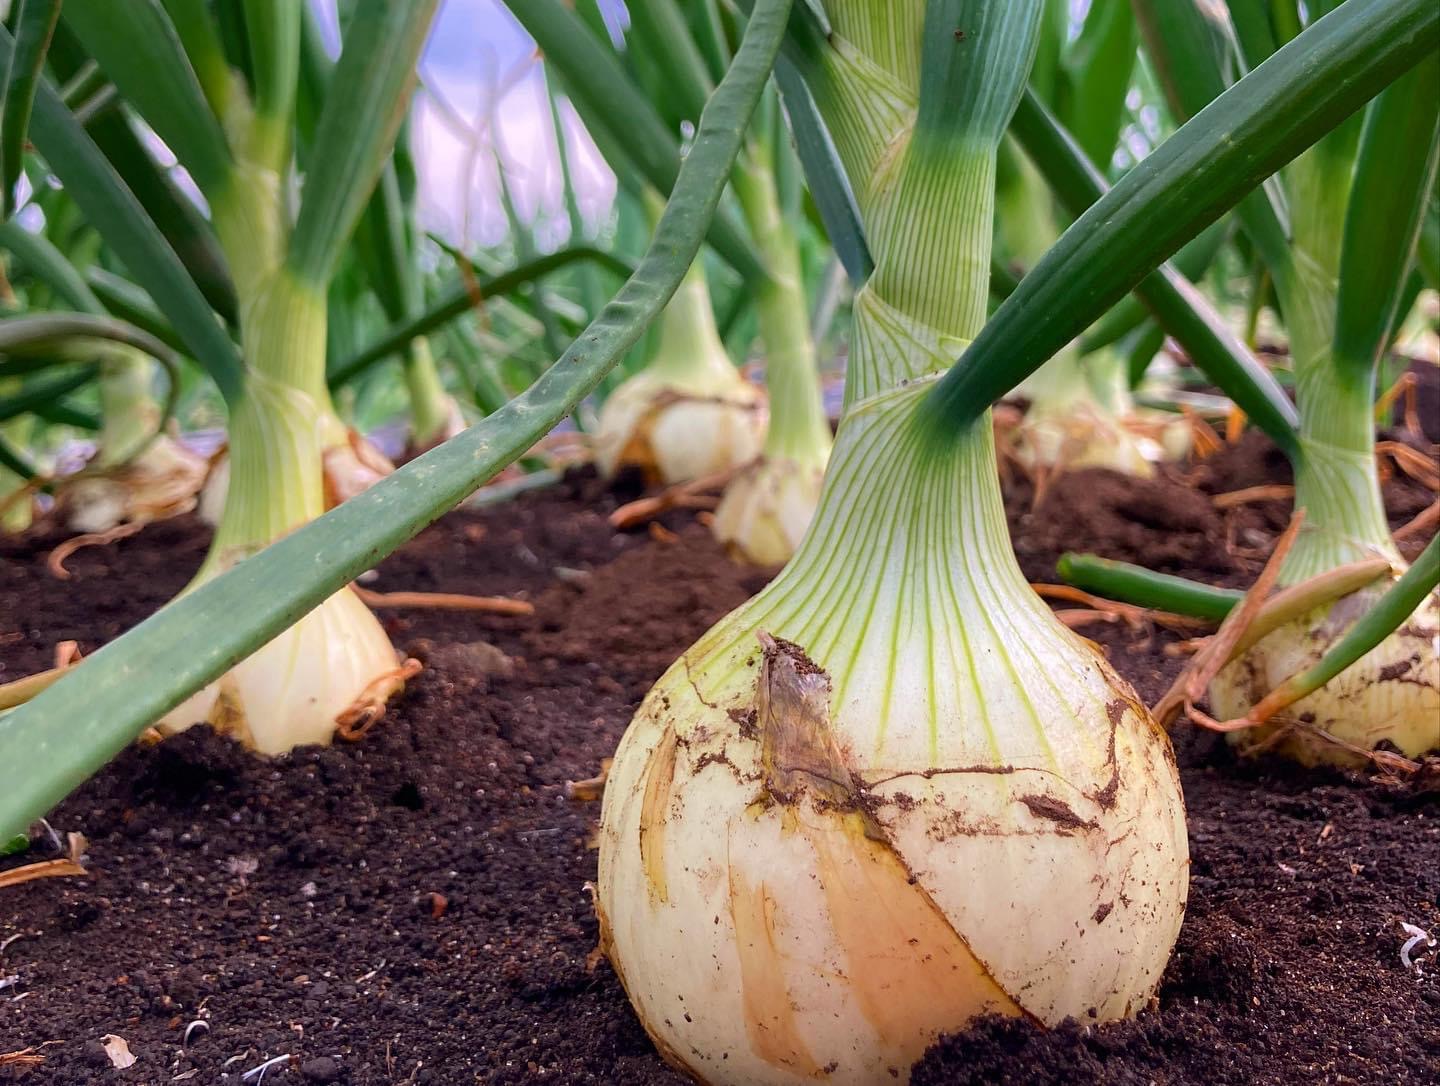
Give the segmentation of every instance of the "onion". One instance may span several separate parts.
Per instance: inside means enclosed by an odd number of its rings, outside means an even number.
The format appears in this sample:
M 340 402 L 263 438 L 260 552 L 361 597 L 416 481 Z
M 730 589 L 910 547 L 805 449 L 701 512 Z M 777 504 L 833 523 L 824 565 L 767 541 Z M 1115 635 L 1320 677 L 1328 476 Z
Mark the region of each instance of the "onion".
M 1440 599 L 1432 593 L 1389 638 L 1320 688 L 1287 708 L 1284 715 L 1311 726 L 1303 729 L 1289 729 L 1283 738 L 1275 738 L 1276 725 L 1232 733 L 1232 741 L 1243 747 L 1273 750 L 1307 764 L 1359 765 L 1365 757 L 1347 746 L 1367 752 L 1385 744 L 1414 759 L 1440 748 Z M 1210 708 L 1223 719 L 1238 718 L 1286 680 L 1309 669 L 1336 644 L 1354 622 L 1374 606 L 1393 579 L 1385 578 L 1377 585 L 1349 594 L 1269 633 L 1219 673 L 1209 687 Z M 1341 742 L 1328 742 L 1317 730 Z
M 817 463 L 806 463 L 786 458 L 763 457 L 744 468 L 728 486 L 715 513 L 713 528 L 716 538 L 738 557 L 756 565 L 781 565 L 793 555 L 810 523 L 819 500 L 824 473 L 824 456 Z
M 723 620 L 666 673 L 644 701 L 614 756 L 602 813 L 598 899 L 603 945 L 646 1027 L 667 1059 L 702 1081 L 732 1083 L 875 1083 L 900 1078 L 933 1040 L 985 1013 L 1017 1015 L 1051 1026 L 1069 1016 L 1098 1022 L 1131 1015 L 1150 1000 L 1179 928 L 1185 898 L 1187 853 L 1181 797 L 1169 742 L 1127 685 L 1029 591 L 1009 549 L 987 422 L 957 455 L 939 456 L 916 439 L 911 410 L 929 379 L 850 406 L 815 523 L 796 556 L 764 592 Z
M 1301 436 L 1302 455 L 1295 466 L 1296 505 L 1305 511 L 1305 520 L 1279 574 L 1278 583 L 1286 587 L 1360 560 L 1383 558 L 1391 562 L 1392 574 L 1271 631 L 1218 673 L 1208 689 L 1212 712 L 1227 720 L 1242 716 L 1269 692 L 1318 661 L 1373 606 L 1406 568 L 1392 540 L 1383 506 L 1373 452 L 1340 448 L 1319 439 Z M 1284 717 L 1305 724 L 1276 741 L 1273 726 L 1230 733 L 1231 742 L 1246 750 L 1272 749 L 1305 763 L 1360 764 L 1365 753 L 1387 743 L 1411 759 L 1440 748 L 1440 596 L 1432 592 L 1396 631 L 1351 666 L 1285 710 Z M 1369 411 L 1354 409 L 1358 428 L 1371 426 Z M 1369 429 L 1356 444 L 1369 444 Z
M 608 477 L 625 467 L 640 468 L 647 477 L 671 485 L 740 467 L 758 456 L 765 435 L 766 411 L 763 391 L 745 380 L 726 355 L 716 330 L 704 276 L 697 261 L 659 319 L 660 339 L 657 354 L 645 370 L 626 380 L 607 397 L 601 408 L 595 440 L 595 456 L 601 472 Z
M 72 530 L 88 533 L 104 532 L 124 522 L 157 520 L 184 513 L 195 507 L 209 470 L 208 460 L 162 433 L 129 462 L 96 475 L 84 475 L 65 485 L 60 496 L 67 524 Z
M 352 705 L 375 680 L 396 669 L 397 656 L 386 634 L 363 602 L 348 587 L 333 596 L 224 675 L 170 711 L 155 725 L 164 734 L 173 734 L 203 721 L 262 754 L 279 754 L 301 745 L 330 743 L 336 728 L 336 718 Z

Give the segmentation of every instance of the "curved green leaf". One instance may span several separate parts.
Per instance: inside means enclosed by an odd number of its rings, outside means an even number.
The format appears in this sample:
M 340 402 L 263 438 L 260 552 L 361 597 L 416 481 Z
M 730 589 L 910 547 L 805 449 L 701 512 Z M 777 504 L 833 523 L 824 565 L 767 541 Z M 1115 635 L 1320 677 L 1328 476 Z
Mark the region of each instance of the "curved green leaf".
M 361 0 L 349 21 L 342 52 L 329 82 L 302 195 L 301 206 L 290 242 L 287 263 L 301 281 L 317 286 L 327 283 L 383 168 L 406 109 L 418 59 L 438 0 L 412 0 L 408 3 L 391 3 L 386 0 Z
M 663 308 L 696 255 L 722 195 L 742 137 L 778 51 L 790 0 L 759 0 L 731 68 L 707 106 L 649 250 L 632 277 L 570 349 L 524 393 L 482 422 L 405 466 L 361 494 L 185 596 L 91 656 L 32 701 L 0 717 L 0 834 L 18 832 L 98 769 L 159 716 L 258 648 L 453 505 L 532 445 L 566 415 L 621 357 Z M 198 644 L 193 632 L 204 625 L 211 633 Z M 210 621 L 216 613 L 228 616 L 223 624 Z
M 1132 0 L 1149 59 L 1177 124 L 1186 122 L 1227 89 L 1234 77 L 1229 28 L 1222 11 L 1202 0 Z M 1270 184 L 1265 184 L 1239 202 L 1237 213 L 1252 241 L 1272 269 L 1282 267 L 1289 257 L 1287 230 L 1279 196 Z M 1254 14 L 1261 4 L 1248 2 L 1232 8 Z M 1275 49 L 1272 43 L 1266 56 Z
M 22 0 L 15 17 L 15 43 L 9 65 L 0 117 L 0 182 L 3 186 L 3 217 L 8 219 L 15 209 L 15 187 L 22 172 L 24 148 L 36 88 L 39 82 L 50 40 L 60 13 L 60 0 Z
M 581 260 L 596 262 L 622 276 L 633 274 L 631 268 L 607 252 L 589 247 L 581 246 L 555 252 L 495 276 L 480 280 L 472 285 L 462 283 L 450 289 L 422 313 L 387 331 L 374 343 L 356 355 L 334 366 L 327 379 L 332 389 L 344 384 L 375 363 L 402 350 L 415 338 L 428 334 L 475 307 L 477 297 L 483 301 L 511 293 L 566 265 Z
M 189 354 L 204 367 L 228 400 L 239 394 L 243 383 L 243 371 L 239 353 L 170 246 L 135 197 L 52 89 L 42 83 L 36 95 L 34 137 L 37 147 L 73 199 L 131 273 L 157 302 L 185 343 Z M 8 34 L 0 27 L 0 48 L 8 43 Z
M 232 86 L 230 69 L 226 61 L 218 29 L 207 7 L 206 0 L 161 0 L 213 113 L 218 117 L 224 117 L 231 105 Z
M 1435 182 L 1440 138 L 1440 55 L 1432 55 L 1385 90 L 1370 108 L 1363 131 L 1345 223 L 1336 309 L 1334 352 L 1337 363 L 1363 370 L 1373 370 L 1388 346 L 1395 323 L 1403 314 L 1400 307 L 1417 240 Z
M 91 118 L 83 127 L 150 216 L 211 305 L 232 325 L 237 322 L 237 306 L 229 271 L 212 228 L 192 198 L 180 190 L 169 170 L 162 167 L 137 135 L 130 118 L 124 111 L 109 110 Z M 49 64 L 57 79 L 74 79 L 88 69 L 99 70 L 63 21 L 57 28 Z
M 1081 339 L 1080 348 L 1084 354 L 1114 343 L 1131 332 L 1151 315 L 1143 300 L 1133 293 L 1120 301 L 1089 329 Z M 1223 248 L 1229 234 L 1227 220 L 1221 219 L 1209 226 L 1177 252 L 1171 262 L 1177 271 L 1192 283 L 1199 281 Z
M 1135 287 L 1135 295 L 1157 318 L 1162 328 L 1184 346 L 1192 361 L 1231 397 L 1281 448 L 1291 453 L 1296 447 L 1295 429 L 1299 421 L 1295 408 L 1266 367 L 1258 361 L 1231 330 L 1226 322 L 1182 273 L 1167 263 Z M 1071 212 L 1078 215 L 1101 198 L 1107 189 L 1102 175 L 1033 95 L 1027 95 L 1017 112 L 1011 129 Z M 1187 244 L 1196 245 L 1199 236 Z
M 9 251 L 29 273 L 47 285 L 59 298 L 76 311 L 96 314 L 105 312 L 102 305 L 79 272 L 49 239 L 42 235 L 28 230 L 12 220 L 0 224 L 0 248 Z
M 853 286 L 858 291 L 875 268 L 853 193 L 828 132 L 804 82 L 792 63 L 783 56 L 777 63 L 774 74 L 809 190 L 827 235 Z
M 586 28 L 579 15 L 557 0 L 507 0 L 507 6 L 544 53 L 546 62 L 562 77 L 567 93 L 598 146 L 616 145 L 662 195 L 671 191 L 680 164 L 679 134 L 670 132 L 651 103 L 633 81 L 615 55 Z M 743 227 L 729 214 L 720 214 L 712 224 L 710 240 L 716 251 L 745 279 L 765 279 L 764 265 Z
M 204 193 L 217 193 L 230 177 L 232 157 L 221 123 L 213 112 L 170 19 L 157 0 L 65 0 L 62 18 L 117 88 L 184 165 Z
M 1082 149 L 1103 171 L 1108 170 L 1126 114 L 1125 102 L 1137 56 L 1138 35 L 1131 5 L 1124 2 L 1092 3 L 1079 36 L 1062 60 L 1065 77 L 1060 96 L 1058 113 Z
M 91 267 L 86 274 L 87 284 L 102 304 L 104 310 L 147 332 L 172 349 L 183 354 L 188 352 L 185 344 L 143 290 L 123 278 L 101 268 Z

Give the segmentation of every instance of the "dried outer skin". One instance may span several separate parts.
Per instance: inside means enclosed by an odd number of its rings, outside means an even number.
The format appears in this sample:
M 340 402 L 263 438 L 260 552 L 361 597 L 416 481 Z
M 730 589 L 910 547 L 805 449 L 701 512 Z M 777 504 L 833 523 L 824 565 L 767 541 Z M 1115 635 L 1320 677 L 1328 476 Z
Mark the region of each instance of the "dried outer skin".
M 818 502 L 824 475 L 824 464 L 810 465 L 786 458 L 764 457 L 745 467 L 727 488 L 715 512 L 714 531 L 716 538 L 737 557 L 759 566 L 781 565 L 793 555 L 812 519 Z
M 1274 735 L 1284 722 L 1231 733 L 1231 741 L 1243 748 L 1273 749 L 1307 765 L 1326 764 L 1353 766 L 1364 763 L 1365 757 L 1315 734 L 1315 728 L 1362 750 L 1373 750 L 1384 741 L 1410 759 L 1440 749 L 1440 599 L 1433 593 L 1390 637 L 1326 684 L 1284 710 L 1284 717 L 1312 727 L 1290 728 L 1282 739 Z M 1238 719 L 1279 684 L 1315 665 L 1392 582 L 1386 580 L 1333 602 L 1271 632 L 1221 671 L 1208 687 L 1212 714 L 1221 719 Z
M 65 488 L 61 496 L 68 527 L 78 532 L 104 532 L 124 522 L 158 520 L 186 512 L 193 508 L 206 480 L 209 468 L 207 460 L 162 433 L 147 448 L 131 461 L 106 473 L 79 478 Z

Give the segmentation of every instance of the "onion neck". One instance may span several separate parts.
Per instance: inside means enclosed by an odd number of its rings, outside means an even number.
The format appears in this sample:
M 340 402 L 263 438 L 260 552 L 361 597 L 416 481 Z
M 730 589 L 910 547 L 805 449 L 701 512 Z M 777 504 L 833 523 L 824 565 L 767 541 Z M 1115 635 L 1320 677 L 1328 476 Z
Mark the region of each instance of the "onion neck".
M 1025 582 L 1011 547 L 988 421 L 979 422 L 951 445 L 937 448 L 915 410 L 935 379 L 925 379 L 854 405 L 846 414 L 832 454 L 816 516 L 794 557 L 766 589 L 697 644 L 687 656 L 687 669 L 701 698 L 718 705 L 751 682 L 756 632 L 764 631 L 798 644 L 831 677 L 833 722 L 842 741 L 867 771 L 1023 761 L 1055 762 L 1047 734 L 1057 702 L 1080 711 L 1069 675 L 1090 668 L 1089 658 Z
M 1275 277 L 1289 336 L 1300 424 L 1301 455 L 1295 465 L 1296 507 L 1305 510 L 1305 523 L 1281 571 L 1281 583 L 1295 583 L 1341 565 L 1379 556 L 1401 564 L 1387 521 L 1375 462 L 1374 441 L 1373 369 L 1344 364 L 1332 353 L 1347 184 L 1338 184 L 1325 159 L 1312 150 L 1298 160 L 1287 174 L 1293 216 L 1291 260 Z
M 246 347 L 247 373 L 244 393 L 232 411 L 229 423 L 230 474 L 225 508 L 209 555 L 196 580 L 201 580 L 224 569 L 325 512 L 321 454 L 334 422 L 324 384 L 326 309 L 324 294 L 302 286 L 281 271 L 244 309 L 242 331 Z
M 798 244 L 793 230 L 782 215 L 769 162 L 759 147 L 753 144 L 735 174 L 734 185 L 753 237 L 765 262 L 768 278 L 755 287 L 760 338 L 764 346 L 770 415 L 763 453 L 769 458 L 786 459 L 822 468 L 831 448 L 831 432 L 824 408 L 802 277 Z
M 724 385 L 740 379 L 726 352 L 717 330 L 702 261 L 696 258 L 659 319 L 659 332 L 656 355 L 645 371 L 659 380 L 684 387 Z
M 984 322 L 988 297 L 996 160 L 994 147 L 961 145 L 940 151 L 912 141 L 890 191 L 878 203 L 872 220 L 866 223 L 877 267 L 856 298 L 854 335 L 847 373 L 846 398 L 847 405 L 947 369 Z M 908 341 L 913 324 L 926 329 L 939 351 L 916 350 Z
M 406 353 L 404 371 L 411 411 L 412 439 L 417 446 L 424 446 L 443 438 L 450 419 L 450 399 L 445 390 L 427 339 L 421 336 L 412 341 Z
M 160 411 L 151 394 L 150 363 L 142 353 L 133 348 L 117 345 L 107 351 L 102 361 L 99 382 L 102 413 L 102 423 L 94 465 L 98 468 L 112 468 L 129 461 L 153 439 L 160 421 Z

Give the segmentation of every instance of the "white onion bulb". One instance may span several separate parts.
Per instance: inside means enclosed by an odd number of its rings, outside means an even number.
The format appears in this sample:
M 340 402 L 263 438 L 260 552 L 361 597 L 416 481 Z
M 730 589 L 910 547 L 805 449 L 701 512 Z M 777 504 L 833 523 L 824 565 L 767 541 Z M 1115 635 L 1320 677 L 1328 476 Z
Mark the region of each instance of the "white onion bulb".
M 766 590 L 720 622 L 659 680 L 632 721 L 611 767 L 601 819 L 599 897 L 603 944 L 647 1030 L 669 1060 L 703 1082 L 740 1084 L 901 1082 L 930 1042 L 986 1013 L 1016 1014 L 1050 1026 L 1069 1016 L 1100 1022 L 1133 1014 L 1150 1000 L 1178 932 L 1186 891 L 1187 849 L 1181 796 L 1169 741 L 1125 683 L 1027 588 L 1010 552 L 987 423 L 954 455 L 935 455 L 908 425 L 926 379 L 850 406 L 814 526 L 790 564 Z

